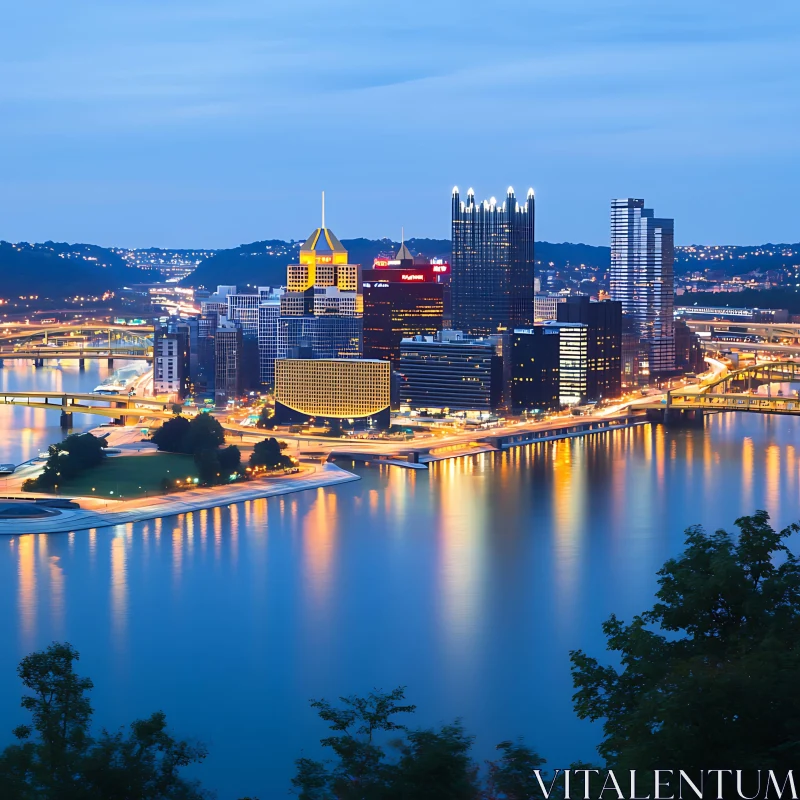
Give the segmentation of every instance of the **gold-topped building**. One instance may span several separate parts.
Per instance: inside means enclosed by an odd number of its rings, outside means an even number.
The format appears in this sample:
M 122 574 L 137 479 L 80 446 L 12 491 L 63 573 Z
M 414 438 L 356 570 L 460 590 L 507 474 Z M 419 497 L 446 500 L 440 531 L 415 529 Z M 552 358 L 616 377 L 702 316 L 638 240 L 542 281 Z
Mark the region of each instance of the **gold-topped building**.
M 281 316 L 326 315 L 333 314 L 341 316 L 358 317 L 363 316 L 363 296 L 361 266 L 348 263 L 348 252 L 332 231 L 324 226 L 324 214 L 323 210 L 323 226 L 313 232 L 300 249 L 299 263 L 289 265 L 287 269 L 287 289 L 281 300 Z

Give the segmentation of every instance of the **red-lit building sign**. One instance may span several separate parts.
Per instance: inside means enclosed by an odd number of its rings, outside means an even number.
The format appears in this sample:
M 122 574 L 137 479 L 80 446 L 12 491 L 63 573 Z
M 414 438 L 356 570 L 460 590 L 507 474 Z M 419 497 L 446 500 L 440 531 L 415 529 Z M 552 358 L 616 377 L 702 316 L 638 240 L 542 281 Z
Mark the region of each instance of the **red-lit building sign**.
M 407 269 L 387 268 L 380 268 L 363 270 L 363 280 L 368 281 L 377 281 L 389 283 L 428 283 L 437 282 L 437 277 L 430 266 L 424 265 Z

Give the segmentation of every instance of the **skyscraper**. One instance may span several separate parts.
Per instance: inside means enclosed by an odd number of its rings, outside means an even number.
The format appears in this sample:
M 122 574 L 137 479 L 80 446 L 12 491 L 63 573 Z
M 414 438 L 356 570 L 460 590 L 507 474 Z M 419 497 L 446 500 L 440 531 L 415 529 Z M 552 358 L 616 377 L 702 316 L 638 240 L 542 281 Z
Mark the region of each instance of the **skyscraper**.
M 610 293 L 612 300 L 620 300 L 624 313 L 633 319 L 639 337 L 647 346 L 650 375 L 667 373 L 675 369 L 675 348 L 673 315 L 674 295 L 674 220 L 664 218 L 656 218 L 652 209 L 645 209 L 643 199 L 626 198 L 611 200 L 611 248 Z
M 220 407 L 238 399 L 242 391 L 242 373 L 243 337 L 241 325 L 237 322 L 233 322 L 222 316 L 215 333 L 215 404 Z
M 452 327 L 473 334 L 484 335 L 507 329 L 532 326 L 534 317 L 534 240 L 535 206 L 533 190 L 529 188 L 524 206 L 518 203 L 512 187 L 508 188 L 505 201 L 499 205 L 495 197 L 476 205 L 473 189 L 469 189 L 466 202 L 462 202 L 456 186 L 452 195 Z
M 393 261 L 398 261 L 398 267 L 368 269 L 363 271 L 364 303 L 364 357 L 370 359 L 389 359 L 395 368 L 399 365 L 401 340 L 419 335 L 434 336 L 443 326 L 444 284 L 437 281 L 438 274 L 434 270 L 437 265 L 426 264 L 414 265 L 413 258 L 404 243 Z
M 363 298 L 361 265 L 348 263 L 348 253 L 332 231 L 324 226 L 324 217 L 323 226 L 315 230 L 300 249 L 299 263 L 289 265 L 287 271 L 287 291 L 280 297 L 280 314 L 277 321 L 277 334 L 276 359 L 288 358 L 290 349 L 301 346 L 311 346 L 316 358 L 360 358 L 363 350 Z

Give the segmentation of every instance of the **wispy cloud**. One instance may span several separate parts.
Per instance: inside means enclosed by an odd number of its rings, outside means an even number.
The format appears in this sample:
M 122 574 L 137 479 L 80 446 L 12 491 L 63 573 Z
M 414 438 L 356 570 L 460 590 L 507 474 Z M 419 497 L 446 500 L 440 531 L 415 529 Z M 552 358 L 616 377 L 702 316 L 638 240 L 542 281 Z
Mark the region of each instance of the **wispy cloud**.
M 0 214 L 13 221 L 27 212 L 1 200 L 3 185 L 49 173 L 112 180 L 120 191 L 149 175 L 156 197 L 175 184 L 196 186 L 198 198 L 213 179 L 221 196 L 248 195 L 255 180 L 268 207 L 300 185 L 322 181 L 340 185 L 344 200 L 373 192 L 388 199 L 416 196 L 421 233 L 445 231 L 438 195 L 463 171 L 506 185 L 521 170 L 543 191 L 543 219 L 566 228 L 575 218 L 568 197 L 595 203 L 608 194 L 637 190 L 611 183 L 640 183 L 671 198 L 676 168 L 691 164 L 706 191 L 724 190 L 730 173 L 751 170 L 751 186 L 765 158 L 784 158 L 787 168 L 774 178 L 778 193 L 798 162 L 800 109 L 800 12 L 795 0 L 778 0 L 759 6 L 712 0 L 649 4 L 634 0 L 508 0 L 499 12 L 472 0 L 388 4 L 365 0 L 295 0 L 291 3 L 266 3 L 261 0 L 139 0 L 134 4 L 44 1 L 16 6 L 0 35 L 0 150 L 14 155 L 0 167 Z M 382 232 L 382 205 L 350 212 L 353 232 Z M 216 216 L 209 224 L 240 238 L 259 238 L 256 229 L 233 234 L 241 214 L 232 221 Z M 196 206 L 178 227 L 206 232 Z M 604 213 L 596 222 L 581 222 L 595 240 L 606 226 Z M 165 214 L 157 199 L 130 219 Z M 553 231 L 554 238 L 582 238 L 566 229 Z M 329 156 L 321 167 L 313 157 L 321 152 Z M 73 200 L 79 210 L 82 194 L 78 188 Z

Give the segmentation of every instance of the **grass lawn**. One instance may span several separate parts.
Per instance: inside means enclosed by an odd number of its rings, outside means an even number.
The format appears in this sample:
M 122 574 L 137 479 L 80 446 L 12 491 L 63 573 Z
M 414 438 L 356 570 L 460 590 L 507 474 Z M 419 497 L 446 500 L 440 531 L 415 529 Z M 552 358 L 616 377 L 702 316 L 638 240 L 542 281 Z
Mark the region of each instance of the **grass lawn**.
M 76 496 L 100 496 L 126 499 L 163 494 L 162 480 L 166 477 L 174 484 L 179 477 L 184 483 L 187 477 L 196 477 L 197 473 L 193 456 L 169 453 L 159 453 L 154 455 L 136 456 L 119 456 L 107 457 L 101 465 L 86 471 L 68 484 L 61 487 L 60 494 Z

